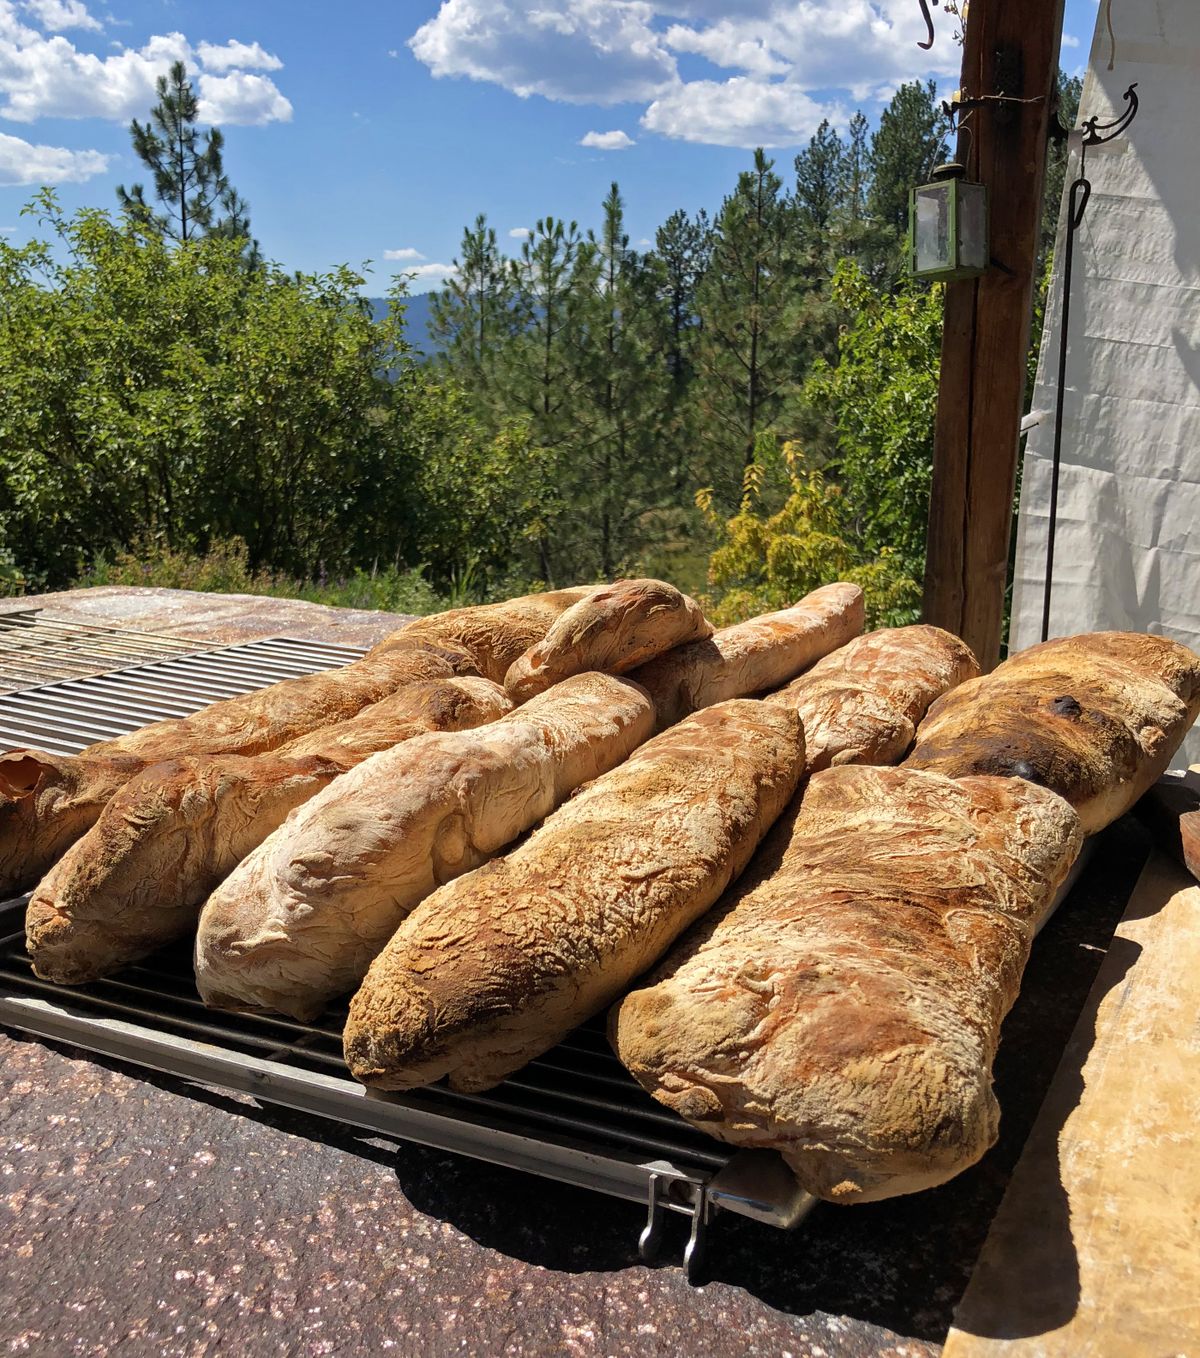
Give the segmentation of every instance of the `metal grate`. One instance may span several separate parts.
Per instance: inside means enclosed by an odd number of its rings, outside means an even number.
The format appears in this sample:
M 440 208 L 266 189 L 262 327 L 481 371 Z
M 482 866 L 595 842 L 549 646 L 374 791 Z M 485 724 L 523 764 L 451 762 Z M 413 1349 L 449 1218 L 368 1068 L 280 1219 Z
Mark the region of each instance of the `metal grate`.
M 100 625 L 82 623 L 41 610 L 22 610 L 0 613 L 0 688 L 27 685 L 32 679 L 43 682 L 109 671 L 154 660 L 188 654 L 205 649 L 203 643 L 179 638 Z
M 24 899 L 0 905 L 0 1023 L 194 1081 L 241 1091 L 288 1107 L 648 1204 L 648 1223 L 641 1240 L 644 1256 L 652 1257 L 668 1210 L 691 1216 L 691 1236 L 684 1258 L 690 1269 L 697 1263 L 711 1209 L 719 1206 L 786 1229 L 796 1224 L 813 1204 L 774 1152 L 735 1152 L 698 1132 L 650 1098 L 616 1060 L 599 1021 L 583 1026 L 557 1047 L 485 1095 L 462 1095 L 441 1086 L 402 1095 L 369 1092 L 348 1076 L 340 1053 L 344 1006 L 311 1025 L 273 1016 L 227 1014 L 205 1008 L 195 988 L 189 948 L 181 946 L 90 986 L 66 989 L 34 977 L 24 950 Z M 350 648 L 271 640 L 166 659 L 98 676 L 61 681 L 0 696 L 0 748 L 30 744 L 49 751 L 74 752 L 89 743 L 293 675 L 345 663 L 361 653 Z
M 651 1216 L 642 1242 L 651 1254 L 666 1210 L 685 1213 L 693 1218 L 688 1263 L 694 1266 L 709 1213 L 717 1206 L 784 1228 L 795 1225 L 813 1204 L 774 1153 L 737 1152 L 712 1140 L 654 1102 L 627 1073 L 609 1048 L 600 1019 L 578 1028 L 564 1042 L 485 1095 L 459 1094 L 442 1085 L 401 1095 L 368 1091 L 348 1076 L 340 1053 L 346 1006 L 333 1007 L 314 1024 L 270 1015 L 231 1014 L 206 1008 L 195 989 L 189 948 L 179 945 L 103 981 L 68 989 L 36 978 L 24 950 L 23 899 L 0 906 L 0 1023 L 210 1085 L 228 1088 L 345 1123 L 630 1199 L 648 1201 Z
M 273 638 L 198 652 L 195 643 L 186 643 L 190 649 L 142 664 L 128 658 L 123 666 L 0 694 L 0 751 L 31 746 L 52 753 L 76 753 L 89 744 L 124 734 L 161 719 L 188 716 L 214 701 L 237 696 L 283 680 L 345 665 L 362 656 L 362 649 L 282 638 Z M 0 676 L 6 668 L 36 674 L 38 665 L 49 663 L 42 648 L 12 646 L 12 631 L 0 630 Z M 169 638 L 149 637 L 150 642 L 173 641 Z

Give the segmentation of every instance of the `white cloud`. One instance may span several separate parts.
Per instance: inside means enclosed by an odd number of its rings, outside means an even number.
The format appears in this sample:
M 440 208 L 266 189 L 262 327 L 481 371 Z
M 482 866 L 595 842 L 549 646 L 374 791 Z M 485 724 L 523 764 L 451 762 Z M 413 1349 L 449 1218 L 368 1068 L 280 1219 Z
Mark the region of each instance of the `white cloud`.
M 47 36 L 22 21 L 12 0 L 0 0 L 0 116 L 26 124 L 43 117 L 98 118 L 120 122 L 146 115 L 157 100 L 155 82 L 176 61 L 192 62 L 196 55 L 186 37 L 178 32 L 152 36 L 141 48 L 123 48 L 105 57 L 82 51 L 61 35 Z M 237 71 L 226 75 L 202 74 L 198 81 L 202 116 L 216 121 L 257 123 L 289 120 L 293 109 L 270 79 Z
M 606 132 L 589 131 L 581 138 L 579 144 L 584 147 L 605 150 L 623 150 L 635 145 L 635 141 L 622 130 L 614 130 Z
M 214 124 L 260 125 L 272 122 L 289 122 L 294 111 L 291 104 L 268 77 L 239 71 L 222 76 L 201 74 L 197 83 L 200 97 L 199 116 L 203 121 Z
M 680 140 L 733 147 L 790 146 L 809 140 L 824 117 L 836 122 L 844 120 L 843 110 L 818 103 L 791 83 L 769 82 L 746 77 L 734 77 L 726 81 L 694 81 L 682 84 L 650 105 L 640 121 L 647 130 Z
M 524 240 L 531 237 L 532 233 L 530 228 L 521 226 L 510 229 L 508 233 L 509 237 L 516 240 Z
M 399 59 L 399 51 L 396 49 L 387 49 L 387 57 L 394 59 Z
M 1069 48 L 1077 48 L 1081 45 L 1078 37 L 1064 32 L 1061 39 L 1062 46 Z
M 654 12 L 647 0 L 541 0 L 531 6 L 526 0 L 445 0 L 437 14 L 418 29 L 408 43 L 414 53 L 437 77 L 460 76 L 496 83 L 523 97 L 536 94 L 567 102 L 608 104 L 647 99 L 676 77 L 675 60 L 650 24 Z
M 275 71 L 283 68 L 283 63 L 279 58 L 265 50 L 257 41 L 249 44 L 232 39 L 221 45 L 202 42 L 196 48 L 197 59 L 209 70 L 217 73 L 237 68 L 243 68 Z
M 78 151 L 30 143 L 18 137 L 0 133 L 0 186 L 37 185 L 84 181 L 107 170 L 109 157 L 93 150 Z
M 102 24 L 89 14 L 82 0 L 25 0 L 24 7 L 42 27 L 55 32 L 74 27 L 87 30 L 98 31 L 102 29 Z
M 744 0 L 532 0 L 443 0 L 439 10 L 410 40 L 411 50 L 437 77 L 462 76 L 497 84 L 518 95 L 600 105 L 634 101 L 648 105 L 641 121 L 646 130 L 681 139 L 727 145 L 794 145 L 807 139 L 823 116 L 837 116 L 845 106 L 887 98 L 905 80 L 954 76 L 961 54 L 946 33 L 929 54 L 916 47 L 925 30 L 913 0 Z M 684 78 L 678 56 L 698 57 L 728 74 L 727 78 Z
M 397 249 L 384 249 L 383 258 L 390 261 L 417 261 L 425 259 L 425 255 L 411 246 Z
M 432 262 L 418 265 L 409 270 L 404 271 L 419 279 L 427 279 L 439 281 L 454 275 L 457 271 L 453 264 Z

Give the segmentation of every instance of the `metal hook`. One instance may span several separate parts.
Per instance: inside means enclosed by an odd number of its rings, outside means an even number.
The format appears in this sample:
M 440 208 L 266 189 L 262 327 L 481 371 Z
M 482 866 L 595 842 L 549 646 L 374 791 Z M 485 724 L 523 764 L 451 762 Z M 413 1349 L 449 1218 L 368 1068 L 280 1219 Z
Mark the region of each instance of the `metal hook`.
M 1112 140 L 1121 135 L 1136 117 L 1139 109 L 1139 99 L 1136 92 L 1138 82 L 1133 82 L 1123 94 L 1127 107 L 1117 118 L 1105 123 L 1100 123 L 1098 114 L 1084 121 L 1081 129 L 1084 134 L 1082 143 L 1084 147 L 1102 144 Z
M 648 1186 L 648 1212 L 647 1223 L 639 1237 L 638 1246 L 639 1256 L 644 1263 L 652 1264 L 657 1255 L 663 1231 L 664 1209 L 660 1193 L 662 1176 L 652 1172 L 649 1177 Z
M 917 43 L 918 47 L 924 50 L 928 50 L 932 48 L 935 36 L 933 21 L 928 5 L 927 0 L 918 0 L 927 30 L 927 41 Z

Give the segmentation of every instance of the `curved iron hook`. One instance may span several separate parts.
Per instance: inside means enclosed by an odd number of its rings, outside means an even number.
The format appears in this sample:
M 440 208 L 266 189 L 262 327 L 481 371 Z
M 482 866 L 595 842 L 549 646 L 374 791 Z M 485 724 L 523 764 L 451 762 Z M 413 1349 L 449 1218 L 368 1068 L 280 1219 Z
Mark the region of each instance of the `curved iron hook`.
M 935 36 L 933 21 L 928 5 L 927 0 L 918 0 L 927 30 L 927 42 L 918 42 L 917 46 L 924 50 L 928 50 L 932 48 Z
M 1105 143 L 1118 137 L 1131 123 L 1138 113 L 1139 101 L 1137 93 L 1137 82 L 1133 82 L 1123 95 L 1127 106 L 1121 115 L 1109 122 L 1101 124 L 1097 115 L 1084 121 L 1081 129 L 1084 133 L 1082 145 L 1086 147 Z

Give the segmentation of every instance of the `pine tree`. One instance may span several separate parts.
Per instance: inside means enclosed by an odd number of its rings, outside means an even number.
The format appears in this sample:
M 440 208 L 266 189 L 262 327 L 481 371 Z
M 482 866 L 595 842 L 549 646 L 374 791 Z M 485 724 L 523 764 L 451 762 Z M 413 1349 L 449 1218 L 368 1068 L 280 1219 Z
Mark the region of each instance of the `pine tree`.
M 758 437 L 778 415 L 788 387 L 801 375 L 803 350 L 798 311 L 805 284 L 796 267 L 795 211 L 762 148 L 755 152 L 753 169 L 740 174 L 735 192 L 725 200 L 715 221 L 712 259 L 697 296 L 702 329 L 697 346 L 697 431 L 706 453 L 704 474 L 712 483 L 719 503 L 733 505 L 740 492 L 742 470 L 754 460 Z
M 844 199 L 847 174 L 847 152 L 837 132 L 827 120 L 823 120 L 807 147 L 795 157 L 796 186 L 795 197 L 799 228 L 806 236 L 827 242 L 838 211 Z
M 551 475 L 561 489 L 575 450 L 592 435 L 579 416 L 588 403 L 581 398 L 584 381 L 581 369 L 587 317 L 596 271 L 595 250 L 580 232 L 577 223 L 548 217 L 537 220 L 532 235 L 523 242 L 519 257 L 511 262 L 513 335 L 504 347 L 502 367 L 497 370 L 496 385 L 504 394 L 503 414 L 527 425 L 532 440 L 557 472 Z M 565 496 L 548 506 L 530 535 L 536 546 L 541 579 L 552 586 L 559 577 L 553 551 L 556 524 L 564 510 Z
M 907 232 L 910 189 L 929 180 L 935 167 L 947 158 L 949 122 L 935 101 L 935 84 L 931 81 L 902 84 L 881 116 L 879 127 L 872 138 L 869 158 L 871 177 L 868 205 L 875 239 L 868 242 L 872 279 L 885 288 L 902 270 L 902 244 Z
M 649 511 L 666 503 L 670 481 L 670 458 L 663 455 L 657 436 L 664 411 L 669 373 L 651 357 L 655 303 L 654 277 L 638 253 L 631 249 L 624 225 L 624 204 L 615 181 L 603 203 L 603 224 L 599 234 L 589 233 L 589 243 L 594 251 L 593 296 L 585 332 L 583 367 L 590 410 L 583 421 L 594 433 L 576 452 L 567 472 L 572 502 L 584 511 L 579 531 L 572 537 L 595 540 L 595 570 L 608 579 L 631 560 L 641 545 L 639 529 Z
M 133 119 L 130 128 L 134 151 L 154 176 L 154 193 L 164 209 L 159 213 L 147 202 L 143 185 L 135 183 L 128 192 L 122 184 L 116 192 L 122 208 L 144 228 L 182 245 L 205 234 L 247 239 L 251 259 L 257 261 L 257 243 L 250 240 L 249 208 L 230 183 L 223 167 L 223 134 L 214 126 L 201 138 L 197 125 L 200 106 L 182 61 L 174 62 L 168 76 L 160 76 L 156 83 L 158 101 L 145 125 Z
M 663 347 L 673 387 L 677 393 L 686 387 L 692 373 L 692 352 L 698 331 L 696 301 L 697 288 L 708 267 L 712 250 L 712 228 L 705 210 L 701 209 L 693 220 L 682 210 L 674 212 L 656 232 L 655 251 L 648 261 L 650 267 L 656 271 L 666 324 Z
M 492 391 L 492 376 L 496 358 L 512 328 L 512 281 L 509 263 L 498 249 L 495 230 L 487 225 L 485 214 L 478 215 L 473 226 L 465 229 L 454 272 L 442 291 L 433 299 L 430 331 L 441 344 L 441 361 L 470 395 L 477 409 L 482 412 L 496 399 Z

